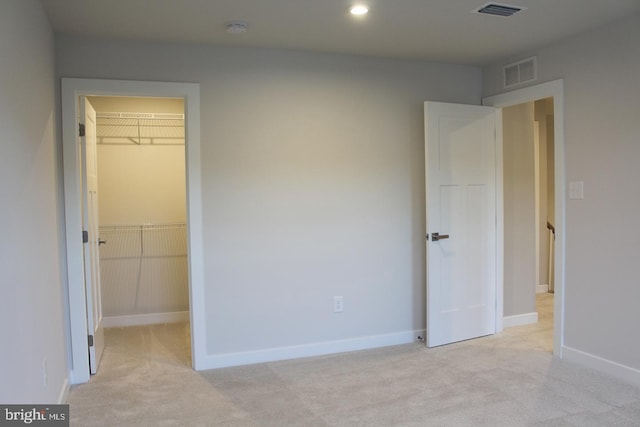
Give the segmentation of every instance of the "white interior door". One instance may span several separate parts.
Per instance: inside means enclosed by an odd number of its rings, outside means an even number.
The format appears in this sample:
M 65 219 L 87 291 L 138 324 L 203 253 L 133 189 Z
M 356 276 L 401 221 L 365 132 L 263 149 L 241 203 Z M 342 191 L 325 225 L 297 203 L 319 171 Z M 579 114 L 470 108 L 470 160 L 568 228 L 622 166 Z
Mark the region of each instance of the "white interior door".
M 491 107 L 425 102 L 426 204 L 427 260 L 427 346 L 432 347 L 495 333 L 496 329 L 496 139 L 495 127 L 496 111 Z
M 96 111 L 85 97 L 81 97 L 79 102 L 81 123 L 84 127 L 84 136 L 80 136 L 81 150 L 83 229 L 88 241 L 84 242 L 84 262 L 86 297 L 88 333 L 89 337 L 89 362 L 91 375 L 96 373 L 104 350 L 104 337 L 102 323 L 102 312 L 100 278 L 99 252 L 100 246 L 98 212 L 97 150 L 96 145 Z

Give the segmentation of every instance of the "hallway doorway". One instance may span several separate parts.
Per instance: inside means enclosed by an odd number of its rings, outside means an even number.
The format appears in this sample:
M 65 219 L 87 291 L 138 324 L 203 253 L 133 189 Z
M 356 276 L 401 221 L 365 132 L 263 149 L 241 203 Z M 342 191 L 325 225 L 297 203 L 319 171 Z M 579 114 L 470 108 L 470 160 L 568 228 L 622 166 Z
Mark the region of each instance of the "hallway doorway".
M 552 177 L 553 185 L 553 204 L 555 240 L 554 239 L 552 285 L 554 290 L 553 305 L 553 354 L 562 357 L 564 334 L 564 224 L 565 211 L 564 188 L 564 93 L 562 80 L 557 80 L 489 97 L 483 99 L 483 105 L 491 106 L 501 109 L 500 123 L 497 130 L 502 133 L 498 139 L 503 140 L 503 131 L 502 122 L 506 108 L 545 99 L 550 98 L 553 109 L 553 173 Z M 524 292 L 535 297 L 536 275 L 535 250 L 536 220 L 531 224 L 533 239 L 529 248 L 533 247 L 532 256 L 527 262 L 534 266 L 530 271 L 531 281 L 526 284 Z M 500 253 L 497 259 L 506 264 L 505 256 L 507 249 L 505 241 L 505 227 L 499 227 L 499 241 L 504 243 L 499 248 Z M 505 200 L 503 192 L 500 204 L 498 223 L 505 224 L 504 207 Z M 509 302 L 504 300 L 507 291 L 504 287 L 499 294 L 498 308 L 504 310 L 505 304 Z M 506 176 L 500 175 L 499 182 L 501 187 L 505 186 Z M 507 278 L 503 276 L 503 283 L 507 287 Z M 501 265 L 500 270 L 505 271 L 505 266 Z M 503 146 L 499 152 L 503 153 Z M 542 228 L 537 230 L 542 233 Z M 498 160 L 503 161 L 502 157 Z

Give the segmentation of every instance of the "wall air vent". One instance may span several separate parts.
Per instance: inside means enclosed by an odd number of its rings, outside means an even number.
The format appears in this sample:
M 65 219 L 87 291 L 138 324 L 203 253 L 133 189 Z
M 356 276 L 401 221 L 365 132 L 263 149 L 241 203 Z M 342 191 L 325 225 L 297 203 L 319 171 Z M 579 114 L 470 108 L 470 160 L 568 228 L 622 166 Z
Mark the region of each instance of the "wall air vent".
M 485 14 L 506 17 L 512 16 L 516 13 L 521 11 L 525 9 L 525 8 L 517 6 L 501 4 L 494 3 L 490 3 L 483 6 L 474 12 Z
M 503 84 L 504 88 L 508 88 L 517 85 L 533 81 L 537 79 L 537 59 L 535 56 L 503 66 Z

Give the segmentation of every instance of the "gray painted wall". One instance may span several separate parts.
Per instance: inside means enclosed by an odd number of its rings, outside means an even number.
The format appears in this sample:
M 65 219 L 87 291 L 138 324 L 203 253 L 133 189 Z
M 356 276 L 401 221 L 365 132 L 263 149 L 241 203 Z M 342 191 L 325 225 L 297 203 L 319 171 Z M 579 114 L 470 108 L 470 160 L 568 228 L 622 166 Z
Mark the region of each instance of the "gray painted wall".
M 504 247 L 504 315 L 509 316 L 535 312 L 535 232 L 534 141 L 533 124 L 534 118 L 533 103 L 526 103 L 503 109 L 503 137 Z
M 54 67 L 53 34 L 40 4 L 37 0 L 3 0 L 0 4 L 0 133 L 0 277 L 0 403 L 57 403 L 63 392 L 68 371 L 64 328 L 63 295 L 59 251 L 63 247 L 58 213 L 61 200 L 57 191 L 58 172 L 55 139 Z
M 60 37 L 56 41 L 57 76 L 195 82 L 201 84 L 203 203 L 207 336 L 209 354 L 244 352 L 424 329 L 425 322 L 423 101 L 428 100 L 478 104 L 482 95 L 480 68 L 414 61 L 403 61 L 261 49 L 227 49 L 203 46 L 139 43 Z M 333 295 L 344 296 L 344 314 L 333 314 Z
M 638 225 L 640 168 L 640 123 L 639 117 L 640 83 L 640 14 L 546 48 L 531 52 L 486 67 L 484 71 L 484 93 L 490 95 L 501 92 L 501 65 L 534 54 L 538 56 L 539 81 L 547 81 L 561 78 L 565 79 L 565 129 L 566 181 L 584 181 L 584 200 L 567 200 L 566 211 L 566 237 L 565 344 L 570 347 L 636 369 L 640 369 L 640 343 L 637 328 L 640 323 L 640 311 L 637 306 L 640 299 L 640 282 L 638 271 L 640 229 Z

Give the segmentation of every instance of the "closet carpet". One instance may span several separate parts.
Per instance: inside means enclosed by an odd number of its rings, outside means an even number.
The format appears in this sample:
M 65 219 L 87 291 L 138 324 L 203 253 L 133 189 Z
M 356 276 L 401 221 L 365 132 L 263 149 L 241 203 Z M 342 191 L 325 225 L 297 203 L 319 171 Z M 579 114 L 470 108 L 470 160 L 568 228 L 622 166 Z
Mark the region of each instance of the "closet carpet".
M 501 334 L 432 349 L 413 344 L 335 355 L 198 372 L 190 369 L 189 328 L 185 323 L 140 327 L 106 329 L 106 347 L 99 373 L 88 383 L 73 387 L 69 399 L 72 426 L 636 426 L 640 425 L 640 389 L 604 375 L 552 357 L 552 294 L 538 295 L 539 324 L 509 328 Z

